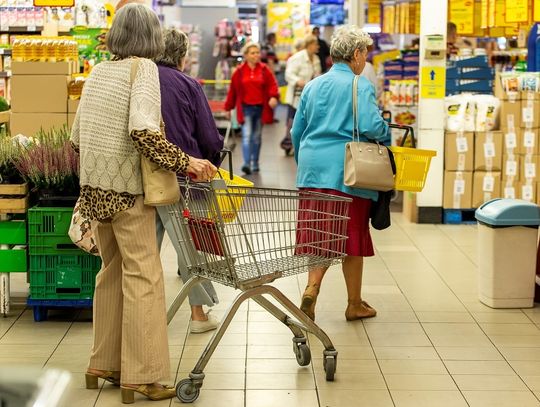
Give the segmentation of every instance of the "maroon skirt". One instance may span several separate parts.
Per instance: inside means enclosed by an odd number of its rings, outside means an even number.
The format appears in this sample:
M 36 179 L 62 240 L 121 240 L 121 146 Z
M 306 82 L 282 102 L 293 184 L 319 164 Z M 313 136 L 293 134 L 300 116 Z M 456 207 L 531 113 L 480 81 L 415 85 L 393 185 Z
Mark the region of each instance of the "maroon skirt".
M 310 191 L 324 193 L 332 195 L 351 198 L 352 201 L 349 207 L 349 214 L 350 220 L 348 221 L 346 233 L 348 237 L 345 244 L 345 253 L 350 256 L 356 256 L 369 257 L 374 256 L 374 250 L 369 228 L 369 216 L 372 200 L 350 195 L 337 190 L 330 189 L 308 188 L 300 188 L 301 191 Z M 319 202 L 306 199 L 301 201 L 299 223 L 306 219 L 301 218 L 318 210 Z M 306 243 L 307 237 L 304 233 L 298 233 L 297 238 L 297 244 Z

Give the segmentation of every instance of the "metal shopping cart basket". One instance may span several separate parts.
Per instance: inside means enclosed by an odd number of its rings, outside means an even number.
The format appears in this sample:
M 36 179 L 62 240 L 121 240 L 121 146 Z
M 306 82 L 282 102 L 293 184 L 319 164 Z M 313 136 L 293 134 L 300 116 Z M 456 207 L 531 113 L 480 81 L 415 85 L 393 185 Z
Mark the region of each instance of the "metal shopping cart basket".
M 411 126 L 407 126 L 395 124 L 390 124 L 390 128 L 405 130 L 405 134 L 401 140 L 400 146 L 392 146 L 390 149 L 394 155 L 396 165 L 395 188 L 397 190 L 419 192 L 424 188 L 432 157 L 436 156 L 436 151 L 432 150 L 424 150 L 416 148 L 416 141 L 414 135 L 414 131 Z M 410 136 L 412 148 L 404 147 L 407 136 Z
M 184 286 L 171 305 L 167 317 L 170 322 L 193 286 L 206 279 L 242 290 L 227 311 L 218 329 L 214 334 L 188 378 L 180 381 L 176 387 L 176 393 L 181 402 L 191 402 L 197 399 L 205 376 L 203 371 L 239 307 L 246 299 L 252 299 L 289 328 L 293 335 L 293 351 L 300 366 L 307 366 L 311 360 L 311 352 L 304 332 L 312 332 L 324 345 L 323 364 L 327 380 L 332 382 L 336 370 L 337 352 L 328 336 L 278 289 L 268 284 L 279 278 L 290 276 L 307 271 L 309 267 L 338 263 L 345 255 L 346 232 L 350 199 L 316 192 L 238 186 L 228 187 L 223 180 L 214 180 L 210 183 L 196 184 L 186 181 L 181 185 L 184 192 L 180 205 L 169 207 L 176 238 L 185 249 L 184 254 L 193 276 Z M 222 199 L 229 200 L 228 211 L 233 210 L 235 217 L 225 220 L 222 209 Z M 263 295 L 269 295 L 288 312 L 290 316 Z
M 225 103 L 231 80 L 210 80 L 202 79 L 204 80 L 199 80 L 207 99 L 215 121 L 218 128 L 225 129 L 224 142 L 224 146 L 230 149 L 234 149 L 235 145 L 234 138 L 231 139 L 232 125 L 231 120 L 227 118 L 225 107 Z

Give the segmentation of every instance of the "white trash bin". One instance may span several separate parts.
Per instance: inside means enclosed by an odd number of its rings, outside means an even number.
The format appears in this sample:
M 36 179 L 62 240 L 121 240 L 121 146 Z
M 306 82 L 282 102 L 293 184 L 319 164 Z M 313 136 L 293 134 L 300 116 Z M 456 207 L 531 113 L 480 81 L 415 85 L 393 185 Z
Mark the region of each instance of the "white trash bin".
M 494 199 L 484 204 L 476 210 L 475 216 L 479 223 L 478 230 L 478 261 L 479 283 L 479 298 L 481 302 L 493 308 L 529 308 L 534 306 L 534 298 L 538 228 L 540 224 L 540 208 L 536 205 L 526 201 L 513 199 Z

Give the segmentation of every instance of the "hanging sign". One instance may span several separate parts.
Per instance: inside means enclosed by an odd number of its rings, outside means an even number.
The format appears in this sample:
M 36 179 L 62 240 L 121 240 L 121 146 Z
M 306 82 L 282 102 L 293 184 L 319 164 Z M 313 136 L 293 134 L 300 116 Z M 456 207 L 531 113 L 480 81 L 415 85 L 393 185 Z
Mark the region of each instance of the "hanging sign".
M 449 3 L 450 10 L 450 19 L 457 27 L 457 34 L 474 34 L 474 0 L 454 0 Z
M 528 15 L 529 7 L 528 0 L 506 0 L 506 21 L 509 23 L 528 22 Z
M 444 99 L 445 93 L 446 69 L 443 67 L 427 66 L 423 66 L 421 74 L 421 97 L 429 99 Z
M 487 16 L 488 22 L 488 27 L 495 27 L 496 25 L 496 18 L 495 20 L 496 14 L 496 5 L 497 1 L 495 0 L 489 0 L 488 3 L 488 18 Z
M 489 0 L 481 0 L 481 19 L 480 28 L 484 29 L 488 28 L 488 18 L 489 4 Z
M 75 3 L 74 0 L 34 0 L 33 5 L 36 7 L 73 7 Z
M 533 18 L 535 22 L 540 22 L 540 0 L 534 0 L 534 14 Z
M 380 24 L 381 22 L 381 6 L 382 0 L 368 0 L 367 21 L 368 24 Z

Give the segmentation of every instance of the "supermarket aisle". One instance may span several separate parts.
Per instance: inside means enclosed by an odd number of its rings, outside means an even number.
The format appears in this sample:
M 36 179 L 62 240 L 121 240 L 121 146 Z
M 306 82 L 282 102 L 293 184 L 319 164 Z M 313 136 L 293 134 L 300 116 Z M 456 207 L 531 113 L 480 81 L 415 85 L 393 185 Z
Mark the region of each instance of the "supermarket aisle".
M 339 353 L 336 382 L 325 382 L 322 364 L 322 347 L 316 340 L 310 340 L 313 363 L 306 367 L 299 367 L 294 359 L 290 332 L 251 301 L 243 306 L 208 366 L 201 394 L 194 406 L 260 407 L 281 406 L 285 407 L 352 406 L 381 407 L 536 406 L 540 405 L 540 310 L 493 310 L 477 302 L 475 256 L 476 230 L 475 226 L 441 226 L 408 224 L 398 214 L 390 231 L 373 233 L 378 255 L 366 261 L 364 298 L 379 311 L 376 318 L 362 322 L 346 322 L 344 316 L 346 302 L 344 282 L 339 269 L 332 268 L 324 282 L 317 306 L 317 321 L 333 340 Z M 73 372 L 78 387 L 73 394 L 73 406 L 120 406 L 120 392 L 108 383 L 97 390 L 85 390 L 83 377 L 92 339 L 88 312 L 75 315 L 72 322 L 57 314 L 49 321 L 35 325 L 30 311 L 24 311 L 19 307 L 9 319 L 0 319 L 0 363 L 27 364 L 64 368 Z M 172 379 L 185 379 L 212 334 L 187 335 L 189 309 L 185 304 L 169 327 Z M 256 180 L 259 185 L 289 187 L 294 185 L 294 164 L 292 158 L 286 158 L 277 145 L 284 131 L 282 123 L 265 129 L 261 173 Z M 167 298 L 169 303 L 182 285 L 176 274 L 175 255 L 171 243 L 167 240 L 162 253 L 166 279 Z M 275 284 L 297 303 L 306 281 L 306 274 L 278 280 Z M 234 290 L 218 286 L 221 302 L 213 312 L 222 315 L 236 294 Z M 136 406 L 180 406 L 177 400 L 149 403 L 138 397 Z M 20 292 L 24 284 L 19 280 L 14 282 L 15 290 Z

